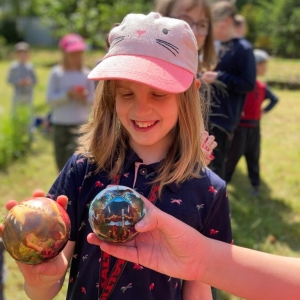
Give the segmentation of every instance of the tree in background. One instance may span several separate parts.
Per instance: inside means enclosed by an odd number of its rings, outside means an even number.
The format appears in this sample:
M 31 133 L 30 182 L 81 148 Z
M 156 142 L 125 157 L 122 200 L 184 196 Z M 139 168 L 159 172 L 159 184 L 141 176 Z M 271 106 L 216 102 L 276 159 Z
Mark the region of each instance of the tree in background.
M 36 10 L 37 4 L 38 4 L 36 0 L 0 0 L 0 35 L 4 38 L 7 43 L 13 44 L 21 40 L 22 36 L 20 32 L 18 32 L 16 24 L 16 18 L 22 16 L 37 16 Z
M 273 17 L 272 36 L 275 54 L 286 57 L 296 58 L 300 58 L 300 0 L 276 0 L 276 4 L 273 8 Z
M 16 18 L 20 16 L 37 16 L 41 18 L 46 25 L 52 28 L 55 36 L 59 38 L 69 32 L 76 32 L 84 36 L 91 45 L 97 47 L 104 46 L 106 33 L 110 30 L 114 23 L 119 22 L 123 19 L 125 15 L 131 12 L 138 13 L 147 13 L 153 9 L 152 0 L 36 0 L 0 0 L 0 35 L 4 36 L 9 43 L 14 43 L 20 39 L 17 31 L 14 26 Z M 227 0 L 234 2 L 238 8 L 240 13 L 245 16 L 249 27 L 247 38 L 252 42 L 255 47 L 259 47 L 266 50 L 270 53 L 286 57 L 300 57 L 300 0 Z M 215 2 L 219 0 L 211 0 L 211 2 Z
M 247 38 L 257 47 L 267 50 L 269 53 L 284 57 L 300 58 L 300 0 L 237 0 L 236 4 L 241 14 L 246 18 L 249 27 Z
M 104 36 L 110 30 L 114 23 L 121 22 L 125 15 L 131 12 L 138 13 L 148 13 L 152 7 L 152 0 L 69 0 L 36 0 L 38 3 L 37 8 L 37 12 L 46 24 L 54 28 L 54 32 L 57 37 L 60 37 L 69 32 L 76 32 L 85 37 L 90 44 L 94 46 L 100 46 L 104 45 Z

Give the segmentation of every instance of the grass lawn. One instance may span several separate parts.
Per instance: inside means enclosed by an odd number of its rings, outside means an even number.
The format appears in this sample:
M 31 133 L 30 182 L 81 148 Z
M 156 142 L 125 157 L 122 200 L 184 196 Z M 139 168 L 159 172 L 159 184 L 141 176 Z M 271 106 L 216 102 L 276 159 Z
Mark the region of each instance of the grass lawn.
M 268 71 L 266 75 L 263 79 L 265 80 L 274 81 L 283 81 L 296 82 L 300 83 L 300 60 L 290 59 L 272 59 L 272 57 L 268 63 Z
M 245 162 L 241 160 L 231 183 L 228 188 L 232 212 L 232 222 L 235 244 L 276 254 L 300 257 L 300 149 L 299 129 L 300 117 L 300 91 L 274 90 L 280 99 L 280 103 L 270 114 L 265 116 L 262 121 L 262 155 L 261 159 L 262 179 L 262 195 L 258 198 L 249 197 L 250 184 L 247 177 Z M 20 200 L 30 195 L 34 189 L 39 188 L 47 191 L 58 174 L 54 162 L 51 138 L 37 132 L 36 138 L 28 155 L 13 163 L 7 170 L 0 172 L 0 219 L 4 218 L 5 214 L 4 203 L 10 199 Z M 50 65 L 60 60 L 58 51 L 33 51 L 32 55 L 39 79 L 39 83 L 35 91 L 35 110 L 37 114 L 45 114 L 48 110 L 45 100 L 45 91 Z M 9 255 L 5 254 L 8 277 L 6 282 L 5 289 L 7 299 L 24 300 L 26 296 L 22 290 L 23 280 L 13 260 Z M 285 76 L 289 76 L 289 70 L 295 72 L 295 76 L 300 76 L 300 63 L 280 60 L 273 60 L 269 65 L 273 75 L 285 72 Z M 0 83 L 2 99 L 0 106 L 0 116 L 9 113 L 11 91 L 4 78 Z M 102 54 L 93 53 L 87 56 L 89 65 L 92 66 L 97 59 L 101 58 Z M 2 74 L 6 74 L 9 61 L 0 61 L 0 69 Z M 234 300 L 239 298 L 220 292 L 219 299 Z M 54 299 L 65 300 L 66 287 L 66 282 L 63 291 Z

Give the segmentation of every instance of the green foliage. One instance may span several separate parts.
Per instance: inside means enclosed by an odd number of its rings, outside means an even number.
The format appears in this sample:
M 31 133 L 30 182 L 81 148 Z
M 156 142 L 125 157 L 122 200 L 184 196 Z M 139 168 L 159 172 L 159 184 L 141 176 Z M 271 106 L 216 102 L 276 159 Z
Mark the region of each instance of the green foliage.
M 274 43 L 275 53 L 287 57 L 299 57 L 300 39 L 300 5 L 299 0 L 277 0 L 276 7 L 274 11 L 274 17 L 275 21 L 274 26 L 272 33 Z
M 17 30 L 16 21 L 14 18 L 10 17 L 6 17 L 5 19 L 1 20 L 0 27 L 0 35 L 9 43 L 15 43 L 21 40 L 21 37 L 18 31 Z
M 71 32 L 77 32 L 89 40 L 90 44 L 98 46 L 104 44 L 105 34 L 110 30 L 114 23 L 121 22 L 125 15 L 131 12 L 140 13 L 148 13 L 151 9 L 151 0 L 123 0 L 115 1 L 93 0 L 67 0 L 63 1 L 57 0 L 35 0 L 39 2 L 38 7 L 38 13 L 43 19 L 45 23 L 53 27 L 56 36 L 60 37 L 65 34 Z
M 256 47 L 263 48 L 274 54 L 284 57 L 295 58 L 300 57 L 299 51 L 300 45 L 300 4 L 299 0 L 274 0 L 270 1 L 264 0 L 259 1 L 251 1 L 251 3 L 245 3 L 240 10 L 241 14 L 245 16 L 249 27 L 249 31 L 247 37 L 254 45 Z
M 7 167 L 13 160 L 25 154 L 30 148 L 31 139 L 30 134 L 30 123 L 29 110 L 26 108 L 20 107 L 22 108 L 17 109 L 15 116 L 12 118 L 6 117 L 8 116 L 2 118 L 0 124 L 0 169 Z
M 4 59 L 3 58 L 5 55 L 5 49 L 6 51 L 5 47 L 6 43 L 6 38 L 4 37 L 0 34 L 0 59 Z
M 19 16 L 36 16 L 36 10 L 38 2 L 38 0 L 0 0 L 0 10 L 2 13 L 3 17 L 8 18 L 15 18 Z

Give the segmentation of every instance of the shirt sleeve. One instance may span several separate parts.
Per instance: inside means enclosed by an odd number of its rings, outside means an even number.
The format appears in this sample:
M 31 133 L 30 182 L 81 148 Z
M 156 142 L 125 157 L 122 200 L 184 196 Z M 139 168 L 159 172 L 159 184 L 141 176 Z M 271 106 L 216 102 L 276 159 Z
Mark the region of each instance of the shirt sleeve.
M 58 106 L 66 103 L 69 102 L 68 95 L 67 96 L 68 91 L 65 89 L 59 88 L 58 84 L 58 80 L 57 73 L 54 68 L 50 74 L 48 82 L 47 93 L 47 101 L 49 105 L 54 106 Z
M 228 195 L 225 185 L 217 191 L 215 196 L 215 200 L 205 225 L 201 233 L 206 236 L 213 239 L 228 243 L 232 243 L 232 234 L 230 218 L 230 211 Z
M 255 89 L 255 85 L 256 75 L 256 70 L 255 61 L 252 49 L 250 47 L 246 49 L 244 48 L 235 49 L 235 55 L 233 56 L 236 58 L 237 70 L 238 70 L 237 74 L 233 74 L 223 71 L 218 71 L 218 75 L 217 79 L 226 84 L 227 89 L 235 92 L 245 94 Z M 234 58 L 232 59 L 234 62 Z
M 265 100 L 267 100 L 269 101 L 268 105 L 263 108 L 264 113 L 265 112 L 268 112 L 277 104 L 279 99 L 278 98 L 275 94 L 272 93 L 269 87 L 270 86 L 266 86 L 266 89 Z
M 15 68 L 12 66 L 11 65 L 8 72 L 7 81 L 7 82 L 13 85 L 17 85 L 17 82 L 18 84 L 19 79 L 16 68 Z

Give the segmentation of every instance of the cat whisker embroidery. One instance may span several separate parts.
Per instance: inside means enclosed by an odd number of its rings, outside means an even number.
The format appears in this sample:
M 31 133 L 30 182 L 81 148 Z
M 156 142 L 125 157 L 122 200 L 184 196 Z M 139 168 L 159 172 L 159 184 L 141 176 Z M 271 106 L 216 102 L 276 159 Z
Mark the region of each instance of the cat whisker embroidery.
M 170 43 L 160 39 L 156 39 L 156 43 L 157 43 L 162 46 L 166 48 L 168 50 L 175 56 L 177 56 L 175 52 L 177 52 L 178 55 L 179 53 L 179 48 L 174 45 Z
M 110 46 L 110 48 L 114 47 L 116 44 L 124 40 L 125 38 L 125 36 L 120 36 L 116 38 L 112 41 L 112 42 Z

